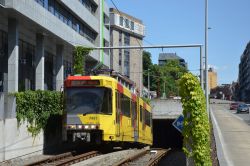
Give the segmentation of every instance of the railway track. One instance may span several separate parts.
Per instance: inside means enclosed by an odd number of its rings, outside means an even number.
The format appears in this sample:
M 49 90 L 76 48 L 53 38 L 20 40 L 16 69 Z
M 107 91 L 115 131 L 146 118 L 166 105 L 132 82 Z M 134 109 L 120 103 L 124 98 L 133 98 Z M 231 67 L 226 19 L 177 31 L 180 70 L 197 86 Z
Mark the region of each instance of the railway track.
M 169 149 L 153 149 L 149 150 L 142 150 L 137 153 L 134 154 L 112 165 L 115 166 L 122 166 L 126 165 L 127 166 L 131 165 L 142 166 L 152 166 L 157 165 L 157 164 L 160 160 L 163 157 L 171 150 Z
M 74 152 L 70 152 L 54 156 L 38 161 L 25 165 L 27 166 L 39 166 L 43 165 L 50 166 L 62 166 L 74 164 L 90 158 L 94 157 L 98 155 L 98 151 L 93 151 L 85 153 L 78 155 L 74 155 L 73 156 Z

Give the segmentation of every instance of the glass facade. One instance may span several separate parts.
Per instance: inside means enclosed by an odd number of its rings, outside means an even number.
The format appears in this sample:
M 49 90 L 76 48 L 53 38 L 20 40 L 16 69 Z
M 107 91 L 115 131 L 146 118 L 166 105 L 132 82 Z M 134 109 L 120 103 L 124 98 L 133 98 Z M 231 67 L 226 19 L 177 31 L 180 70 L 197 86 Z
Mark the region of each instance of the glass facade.
M 18 80 L 19 78 L 18 85 L 18 90 L 20 91 L 31 90 L 35 90 L 35 68 L 34 64 L 35 50 L 35 46 L 22 40 L 19 40 L 19 69 L 18 76 L 19 74 Z
M 45 51 L 45 75 L 44 79 L 45 78 L 44 82 L 45 84 L 45 88 L 43 89 L 48 90 L 54 90 L 53 87 L 53 75 L 54 77 L 53 70 L 53 65 L 54 67 L 53 58 L 54 57 L 53 54 L 52 54 L 47 51 Z
M 97 36 L 97 33 L 92 30 L 79 19 L 73 15 L 63 6 L 55 0 L 35 0 L 35 1 L 46 9 L 63 22 L 69 26 L 92 43 L 94 43 Z
M 93 14 L 95 14 L 96 10 L 98 6 L 95 4 L 90 0 L 78 0 Z
M 66 77 L 73 74 L 72 65 L 73 64 L 65 60 L 64 61 L 64 79 L 66 79 Z
M 3 92 L 4 90 L 4 82 L 8 80 L 4 80 L 4 75 L 7 75 L 8 65 L 7 67 L 8 61 L 8 44 L 7 40 L 8 41 L 7 37 L 8 37 L 6 32 L 0 30 L 0 92 Z

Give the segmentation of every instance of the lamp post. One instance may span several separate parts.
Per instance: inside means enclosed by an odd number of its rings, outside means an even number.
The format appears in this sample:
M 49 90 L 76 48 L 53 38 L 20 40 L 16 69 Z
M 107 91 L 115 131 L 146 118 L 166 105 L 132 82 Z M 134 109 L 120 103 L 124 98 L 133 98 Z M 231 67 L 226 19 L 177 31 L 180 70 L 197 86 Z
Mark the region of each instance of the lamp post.
M 208 37 L 208 0 L 205 0 L 205 88 L 206 104 L 206 108 L 208 116 L 209 118 L 209 107 L 208 92 L 208 65 L 207 60 L 208 62 L 207 54 L 208 40 L 207 35 Z

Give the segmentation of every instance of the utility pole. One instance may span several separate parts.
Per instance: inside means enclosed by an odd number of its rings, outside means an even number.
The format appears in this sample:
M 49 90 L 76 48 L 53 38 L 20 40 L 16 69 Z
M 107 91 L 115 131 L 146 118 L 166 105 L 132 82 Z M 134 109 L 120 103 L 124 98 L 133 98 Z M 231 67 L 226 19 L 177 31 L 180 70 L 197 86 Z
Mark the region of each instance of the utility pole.
M 209 101 L 208 96 L 209 98 L 208 93 L 209 93 L 208 90 L 208 64 L 207 60 L 208 61 L 207 55 L 208 49 L 207 51 L 208 43 L 208 36 L 207 38 L 208 34 L 208 0 L 205 0 L 205 88 L 206 104 L 206 110 L 209 118 Z
M 148 97 L 150 100 L 150 77 L 149 73 L 150 69 L 148 69 Z

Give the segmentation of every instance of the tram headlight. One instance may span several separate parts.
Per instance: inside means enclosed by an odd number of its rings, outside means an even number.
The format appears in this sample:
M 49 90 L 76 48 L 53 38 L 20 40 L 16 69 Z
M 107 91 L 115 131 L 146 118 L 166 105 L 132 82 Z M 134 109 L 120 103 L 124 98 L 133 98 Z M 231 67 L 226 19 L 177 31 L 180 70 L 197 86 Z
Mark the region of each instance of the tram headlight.
M 84 125 L 84 129 L 89 129 L 91 127 L 88 125 Z
M 91 125 L 91 129 L 96 129 L 96 125 Z
M 67 129 L 76 129 L 76 125 L 67 125 Z
M 83 125 L 77 125 L 77 129 L 83 129 Z

